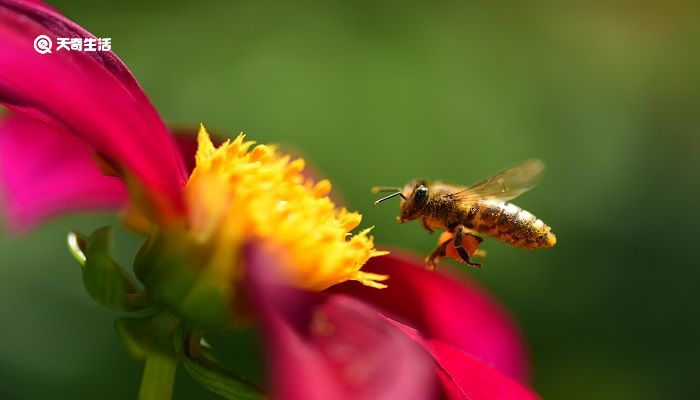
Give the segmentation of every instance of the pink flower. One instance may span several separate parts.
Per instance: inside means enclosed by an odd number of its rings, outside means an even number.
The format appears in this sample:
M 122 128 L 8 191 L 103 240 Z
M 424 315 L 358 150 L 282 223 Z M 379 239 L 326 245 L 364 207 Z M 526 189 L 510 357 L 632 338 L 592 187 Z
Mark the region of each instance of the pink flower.
M 15 228 L 26 229 L 56 214 L 89 209 L 127 209 L 125 223 L 153 239 L 166 241 L 165 249 L 191 248 L 192 221 L 203 224 L 194 233 L 205 236 L 205 246 L 235 264 L 245 278 L 232 283 L 230 274 L 217 275 L 212 285 L 224 293 L 241 284 L 264 329 L 274 393 L 285 398 L 323 399 L 381 398 L 528 399 L 537 397 L 522 384 L 527 376 L 526 355 L 514 324 L 499 305 L 473 284 L 424 270 L 419 262 L 406 255 L 377 257 L 369 237 L 359 234 L 355 243 L 367 263 L 345 271 L 348 275 L 333 284 L 316 281 L 310 289 L 297 281 L 308 277 L 296 269 L 299 257 L 279 257 L 278 247 L 269 245 L 264 232 L 249 236 L 234 249 L 223 248 L 231 237 L 217 233 L 224 225 L 210 226 L 206 223 L 230 220 L 211 216 L 226 211 L 226 203 L 197 202 L 215 187 L 207 187 L 209 169 L 216 170 L 220 151 L 236 152 L 238 157 L 251 157 L 253 164 L 266 157 L 292 174 L 301 166 L 276 156 L 273 149 L 249 152 L 243 139 L 216 150 L 202 133 L 198 156 L 199 179 L 194 187 L 185 161 L 193 158 L 191 141 L 179 146 L 126 66 L 111 52 L 56 51 L 41 55 L 32 48 L 36 36 L 94 38 L 90 33 L 46 5 L 36 1 L 0 0 L 0 102 L 12 111 L 0 125 L 0 188 L 8 218 Z M 181 294 L 190 295 L 194 290 L 189 286 L 185 292 L 161 292 L 164 303 L 188 318 L 186 305 L 176 304 Z M 348 230 L 359 224 L 359 218 L 343 210 L 339 218 Z M 323 180 L 313 188 L 314 197 L 322 200 L 331 186 Z M 152 273 L 142 280 L 149 289 L 159 288 Z M 227 312 L 234 316 L 242 300 L 238 294 Z M 167 266 L 154 275 L 168 281 Z M 377 289 L 386 275 L 391 276 L 386 289 Z M 232 188 L 224 187 L 224 194 L 238 193 Z M 305 182 L 296 177 L 291 183 Z M 290 282 L 289 271 L 296 274 Z

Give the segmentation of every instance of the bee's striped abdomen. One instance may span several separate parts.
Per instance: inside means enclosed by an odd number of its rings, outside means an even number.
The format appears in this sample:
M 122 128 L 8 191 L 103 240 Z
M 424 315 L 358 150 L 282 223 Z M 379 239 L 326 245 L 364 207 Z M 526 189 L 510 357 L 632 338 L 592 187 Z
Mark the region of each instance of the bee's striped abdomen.
M 467 227 L 494 237 L 515 247 L 527 248 L 531 249 L 552 247 L 556 242 L 556 236 L 551 232 L 551 228 L 526 210 L 512 204 L 498 201 L 482 201 L 471 206 L 464 219 L 463 224 Z

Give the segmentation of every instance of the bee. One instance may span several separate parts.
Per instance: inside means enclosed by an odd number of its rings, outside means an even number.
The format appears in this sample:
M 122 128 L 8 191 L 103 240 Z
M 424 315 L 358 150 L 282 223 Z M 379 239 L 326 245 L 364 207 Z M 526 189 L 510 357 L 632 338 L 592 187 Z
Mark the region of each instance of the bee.
M 538 183 L 544 171 L 544 163 L 540 160 L 527 160 L 503 170 L 488 178 L 469 187 L 462 187 L 440 182 L 430 182 L 420 179 L 412 180 L 403 187 L 375 187 L 371 189 L 375 193 L 392 191 L 393 193 L 377 200 L 375 205 L 397 196 L 401 197 L 400 208 L 402 213 L 397 219 L 400 224 L 420 218 L 422 226 L 432 234 L 435 229 L 444 230 L 448 235 L 425 260 L 428 268 L 434 270 L 440 258 L 445 256 L 452 244 L 460 260 L 471 266 L 481 267 L 481 264 L 472 262 L 466 246 L 467 242 L 476 244 L 470 249 L 472 253 L 483 240 L 477 233 L 482 233 L 493 237 L 514 247 L 529 249 L 548 248 L 555 245 L 556 239 L 549 226 L 529 212 L 508 202 L 529 190 Z

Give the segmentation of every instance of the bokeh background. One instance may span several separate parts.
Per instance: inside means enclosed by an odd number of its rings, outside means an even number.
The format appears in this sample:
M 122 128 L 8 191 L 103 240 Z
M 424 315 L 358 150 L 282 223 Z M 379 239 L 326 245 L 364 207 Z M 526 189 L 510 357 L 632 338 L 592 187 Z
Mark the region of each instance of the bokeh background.
M 377 241 L 427 254 L 437 241 L 416 225 L 397 225 L 398 202 L 372 206 L 371 185 L 400 185 L 417 176 L 469 184 L 521 159 L 539 157 L 549 165 L 544 182 L 516 202 L 552 226 L 560 241 L 553 250 L 534 252 L 515 250 L 488 239 L 485 269 L 463 271 L 498 296 L 519 322 L 531 349 L 533 387 L 546 399 L 700 399 L 700 347 L 698 235 L 700 194 L 700 10 L 695 2 L 595 1 L 566 6 L 556 1 L 519 2 L 377 1 L 272 2 L 268 1 L 120 2 L 63 0 L 51 3 L 99 37 L 112 37 L 114 49 L 131 68 L 167 122 L 187 127 L 203 121 L 211 130 L 230 135 L 244 130 L 256 141 L 281 143 L 303 153 L 317 169 L 330 178 L 351 207 L 364 213 L 364 225 L 375 225 Z M 112 215 L 94 214 L 59 218 L 19 239 L 3 229 L 0 240 L 0 399 L 74 398 L 133 399 L 143 366 L 124 353 L 111 325 L 116 316 L 93 303 L 84 292 L 79 271 L 67 253 L 63 238 L 70 227 L 87 231 L 116 220 Z M 254 378 L 262 374 L 254 332 L 244 332 L 234 338 L 214 337 L 210 340 L 227 354 L 227 362 Z M 215 398 L 181 373 L 176 385 L 175 398 Z M 116 237 L 121 260 L 126 264 L 138 239 L 122 231 Z

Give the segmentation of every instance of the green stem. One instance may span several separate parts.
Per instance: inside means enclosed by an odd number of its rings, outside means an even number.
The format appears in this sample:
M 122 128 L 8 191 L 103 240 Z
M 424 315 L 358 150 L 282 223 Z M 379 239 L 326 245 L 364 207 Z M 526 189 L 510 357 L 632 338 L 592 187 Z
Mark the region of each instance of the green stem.
M 147 357 L 142 378 L 138 400 L 170 400 L 172 397 L 173 387 L 177 363 L 176 358 L 156 353 L 151 353 Z

